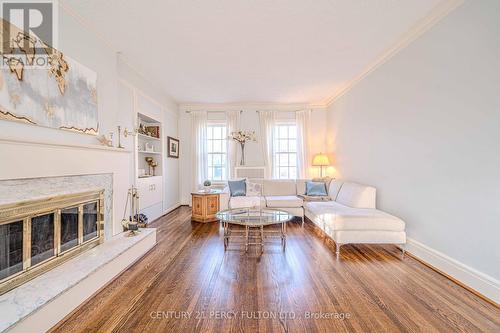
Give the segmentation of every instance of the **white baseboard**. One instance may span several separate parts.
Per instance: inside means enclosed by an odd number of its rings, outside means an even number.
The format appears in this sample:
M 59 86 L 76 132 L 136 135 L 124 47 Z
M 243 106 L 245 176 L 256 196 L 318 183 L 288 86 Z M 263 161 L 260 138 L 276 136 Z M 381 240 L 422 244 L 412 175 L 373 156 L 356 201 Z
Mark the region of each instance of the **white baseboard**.
M 500 303 L 500 282 L 494 278 L 464 264 L 444 254 L 421 243 L 408 237 L 406 246 L 406 250 L 416 257 L 445 273 L 498 304 Z
M 148 223 L 151 223 L 161 218 L 167 214 L 181 206 L 181 204 L 179 203 L 177 203 L 166 209 L 161 211 L 162 212 L 158 214 L 149 220 Z M 144 210 L 146 214 L 148 212 Z
M 181 206 L 181 204 L 182 203 L 178 202 L 176 203 L 170 207 L 164 210 L 163 215 L 167 214 Z
M 151 206 L 144 208 L 142 208 L 139 212 L 145 214 L 148 218 L 149 222 L 155 221 L 159 218 L 164 215 L 163 210 L 162 202 L 159 202 Z

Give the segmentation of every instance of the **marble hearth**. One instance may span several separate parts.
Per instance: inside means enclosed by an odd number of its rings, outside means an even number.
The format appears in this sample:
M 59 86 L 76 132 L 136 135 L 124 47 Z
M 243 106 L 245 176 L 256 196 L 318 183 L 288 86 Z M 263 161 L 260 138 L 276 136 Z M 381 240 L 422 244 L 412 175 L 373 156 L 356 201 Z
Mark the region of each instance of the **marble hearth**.
M 124 232 L 118 235 L 43 274 L 0 296 L 0 332 L 20 332 L 24 333 L 35 332 L 45 332 L 55 325 L 91 296 L 146 253 L 156 244 L 156 228 L 142 229 L 136 237 L 126 237 Z

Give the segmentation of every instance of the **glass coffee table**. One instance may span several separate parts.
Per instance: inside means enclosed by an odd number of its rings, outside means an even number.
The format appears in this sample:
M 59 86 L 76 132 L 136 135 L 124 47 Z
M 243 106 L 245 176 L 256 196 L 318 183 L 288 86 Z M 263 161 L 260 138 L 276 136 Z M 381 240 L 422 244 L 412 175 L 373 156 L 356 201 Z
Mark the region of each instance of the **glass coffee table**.
M 268 209 L 248 208 L 243 208 L 239 209 L 230 209 L 218 212 L 215 216 L 223 223 L 224 233 L 224 249 L 227 250 L 230 240 L 237 238 L 244 238 L 245 250 L 247 253 L 249 245 L 259 245 L 262 253 L 263 252 L 264 238 L 279 237 L 284 251 L 286 247 L 286 223 L 292 219 L 293 215 L 284 211 Z M 264 226 L 280 225 L 280 231 L 268 230 L 264 231 Z M 235 225 L 245 227 L 243 228 L 234 228 Z

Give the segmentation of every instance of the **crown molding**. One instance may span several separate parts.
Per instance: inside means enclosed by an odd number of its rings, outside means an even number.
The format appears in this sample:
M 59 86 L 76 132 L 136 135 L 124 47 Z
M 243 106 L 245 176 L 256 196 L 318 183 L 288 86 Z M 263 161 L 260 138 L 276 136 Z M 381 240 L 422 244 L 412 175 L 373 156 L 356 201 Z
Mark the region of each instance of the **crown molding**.
M 311 103 L 271 103 L 265 102 L 261 103 L 255 102 L 227 103 L 194 103 L 178 101 L 165 91 L 164 94 L 175 103 L 178 105 L 180 110 L 198 110 L 203 109 L 208 111 L 236 109 L 244 108 L 279 109 L 314 108 L 325 108 L 331 105 L 339 98 L 344 95 L 372 72 L 389 60 L 400 51 L 405 48 L 431 28 L 454 10 L 463 4 L 465 0 L 445 0 L 432 9 L 429 14 L 418 22 L 408 31 L 401 36 L 396 43 L 389 47 L 374 60 L 367 65 L 359 74 L 345 84 L 332 95 L 321 102 Z M 64 0 L 60 0 L 59 5 L 61 9 L 72 16 L 83 26 L 94 33 L 110 50 L 117 53 L 117 48 L 104 36 L 96 29 L 83 17 L 72 9 Z M 145 75 L 137 70 L 121 53 L 118 57 L 123 63 L 147 82 L 150 81 Z
M 326 107 L 330 106 L 339 98 L 345 94 L 372 72 L 385 63 L 400 51 L 405 48 L 415 40 L 433 27 L 437 23 L 457 8 L 463 4 L 465 0 L 446 0 L 433 8 L 429 14 L 418 22 L 408 31 L 399 38 L 397 42 L 387 49 L 374 60 L 370 63 L 355 77 L 344 85 L 330 97 L 326 99 L 323 103 Z
M 237 110 L 250 109 L 271 110 L 292 111 L 296 111 L 302 109 L 309 109 L 326 108 L 326 105 L 322 104 L 300 103 L 286 103 L 260 102 L 243 102 L 239 103 L 179 103 L 179 111 L 222 111 Z

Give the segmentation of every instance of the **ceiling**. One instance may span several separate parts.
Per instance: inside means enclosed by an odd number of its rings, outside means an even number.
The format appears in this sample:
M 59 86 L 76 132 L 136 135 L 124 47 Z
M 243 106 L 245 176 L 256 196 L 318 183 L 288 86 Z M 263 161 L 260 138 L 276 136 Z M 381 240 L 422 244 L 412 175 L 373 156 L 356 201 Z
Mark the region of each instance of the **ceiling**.
M 64 4 L 68 6 L 103 36 L 138 71 L 158 84 L 179 103 L 232 103 L 255 102 L 282 103 L 323 103 L 362 72 L 367 66 L 393 45 L 420 20 L 427 16 L 442 0 L 202 0 L 135 0 L 125 2 L 121 0 L 64 0 Z

